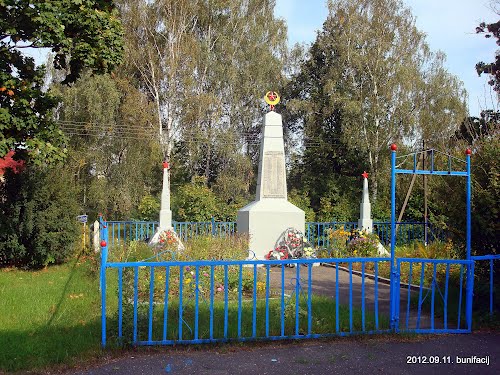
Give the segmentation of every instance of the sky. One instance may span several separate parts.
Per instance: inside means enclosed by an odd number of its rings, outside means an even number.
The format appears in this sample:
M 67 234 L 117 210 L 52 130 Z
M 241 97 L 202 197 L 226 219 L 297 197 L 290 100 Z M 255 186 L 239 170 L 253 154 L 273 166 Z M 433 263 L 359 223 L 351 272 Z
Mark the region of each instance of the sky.
M 463 82 L 468 94 L 468 106 L 470 115 L 477 117 L 482 109 L 499 108 L 496 96 L 492 91 L 487 83 L 487 76 L 478 77 L 475 68 L 475 64 L 480 61 L 489 62 L 493 61 L 497 47 L 493 39 L 487 39 L 483 36 L 475 34 L 475 28 L 482 21 L 489 23 L 498 21 L 498 17 L 489 5 L 489 0 L 403 0 L 406 6 L 411 8 L 416 21 L 417 28 L 426 34 L 426 39 L 432 51 L 443 51 L 447 57 L 445 65 L 448 71 L 456 76 Z M 275 16 L 284 19 L 288 26 L 288 43 L 291 47 L 296 43 L 312 43 L 327 17 L 328 12 L 325 0 L 276 0 Z

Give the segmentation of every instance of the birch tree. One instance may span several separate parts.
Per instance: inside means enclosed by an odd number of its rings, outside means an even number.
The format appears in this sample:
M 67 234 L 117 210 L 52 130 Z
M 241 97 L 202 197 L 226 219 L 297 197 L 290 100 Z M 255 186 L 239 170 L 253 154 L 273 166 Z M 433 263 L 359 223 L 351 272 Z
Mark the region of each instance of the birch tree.
M 197 23 L 197 19 L 194 2 L 187 0 L 172 1 L 168 0 L 147 1 L 141 0 L 122 0 L 118 2 L 121 12 L 121 17 L 125 30 L 126 36 L 125 51 L 130 70 L 155 106 L 157 128 L 165 159 L 170 157 L 172 147 L 173 133 L 179 123 L 179 119 L 183 97 L 185 91 L 184 80 L 187 73 L 192 71 L 190 67 L 189 51 L 192 41 L 191 35 Z

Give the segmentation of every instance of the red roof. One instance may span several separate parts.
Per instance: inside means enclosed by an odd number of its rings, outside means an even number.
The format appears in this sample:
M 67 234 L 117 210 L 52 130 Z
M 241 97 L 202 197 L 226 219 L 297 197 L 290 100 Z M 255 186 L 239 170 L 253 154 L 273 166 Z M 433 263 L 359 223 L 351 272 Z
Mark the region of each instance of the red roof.
M 24 161 L 17 161 L 13 159 L 14 153 L 15 152 L 11 150 L 6 154 L 4 158 L 0 158 L 0 176 L 4 174 L 5 169 L 9 168 L 13 169 L 15 173 L 19 173 L 22 169 L 24 166 Z

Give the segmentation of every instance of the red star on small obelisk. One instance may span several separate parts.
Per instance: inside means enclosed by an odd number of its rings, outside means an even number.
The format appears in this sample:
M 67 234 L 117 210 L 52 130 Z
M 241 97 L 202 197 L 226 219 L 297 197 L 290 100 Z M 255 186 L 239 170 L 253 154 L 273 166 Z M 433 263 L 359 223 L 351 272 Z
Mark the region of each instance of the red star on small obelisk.
M 368 173 L 365 171 L 361 174 L 363 178 L 367 179 L 368 177 Z

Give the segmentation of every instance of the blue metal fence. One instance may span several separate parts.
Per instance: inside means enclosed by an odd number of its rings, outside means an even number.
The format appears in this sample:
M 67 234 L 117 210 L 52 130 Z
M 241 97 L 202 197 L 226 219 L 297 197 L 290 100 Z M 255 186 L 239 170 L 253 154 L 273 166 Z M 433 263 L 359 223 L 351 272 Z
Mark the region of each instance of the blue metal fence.
M 396 332 L 403 331 L 419 333 L 464 333 L 471 332 L 472 326 L 472 296 L 474 277 L 474 260 L 453 260 L 409 258 L 398 258 L 397 262 L 392 304 L 392 318 Z M 401 303 L 401 293 L 406 289 L 407 296 L 405 305 Z M 426 306 L 430 309 L 428 317 L 422 316 L 422 311 Z M 458 279 L 458 289 L 455 282 L 450 284 L 450 276 Z M 407 275 L 407 280 L 401 281 L 401 274 Z M 450 285 L 454 288 L 452 292 L 453 296 L 450 299 Z M 405 319 L 400 319 L 401 312 L 405 312 Z M 429 323 L 426 328 L 423 321 L 427 318 Z M 416 312 L 411 310 L 416 304 Z M 439 275 L 444 275 L 444 281 Z
M 273 260 L 168 261 L 108 262 L 109 223 L 102 222 L 101 235 L 103 239 L 101 258 L 102 324 L 102 344 L 106 345 L 109 338 L 138 345 L 169 345 L 179 343 L 207 343 L 225 341 L 296 339 L 406 331 L 421 333 L 459 333 L 470 332 L 472 315 L 473 261 L 459 260 L 397 259 L 396 282 L 391 285 L 380 274 L 381 270 L 391 270 L 390 258 L 308 259 Z M 117 289 L 107 290 L 107 281 L 115 277 Z M 459 278 L 458 288 L 450 282 L 452 275 Z M 449 294 L 455 295 L 454 304 L 449 302 Z M 114 301 L 111 310 L 106 302 L 110 299 Z M 409 275 L 405 281 L 400 278 L 401 274 Z M 327 267 L 314 267 L 320 264 Z
M 358 222 L 306 222 L 305 234 L 311 244 L 316 247 L 322 247 L 326 248 L 330 246 L 330 232 L 343 228 L 347 232 L 358 229 Z M 408 244 L 417 241 L 423 242 L 425 237 L 425 228 L 426 224 L 422 222 L 398 222 L 396 231 L 397 245 Z M 391 233 L 390 221 L 377 221 L 373 223 L 373 233 L 377 234 L 382 244 L 386 245 L 390 243 Z M 432 241 L 445 239 L 444 232 L 434 227 L 429 223 L 427 223 L 428 233 L 428 240 Z
M 135 240 L 148 240 L 153 236 L 158 226 L 159 222 L 137 221 L 109 221 L 108 224 L 110 228 L 110 244 L 113 245 Z M 210 235 L 223 237 L 233 235 L 236 231 L 236 222 L 221 222 L 213 220 L 205 222 L 179 222 L 173 221 L 172 225 L 175 231 L 181 240 L 185 241 L 190 238 L 202 235 Z M 305 236 L 310 243 L 316 247 L 330 247 L 330 242 L 329 232 L 342 228 L 347 231 L 357 229 L 357 222 L 307 222 L 305 229 Z M 424 241 L 424 237 L 425 223 L 417 222 L 401 222 L 397 224 L 397 244 L 407 244 L 416 241 Z M 387 245 L 390 241 L 390 222 L 374 222 L 373 230 L 378 236 L 382 244 Z M 428 224 L 428 238 L 432 241 L 437 239 L 444 240 L 444 233 Z
M 492 316 L 494 312 L 494 297 L 495 291 L 494 276 L 494 261 L 500 260 L 500 254 L 496 254 L 494 255 L 472 256 L 471 259 L 475 261 L 489 261 L 489 312 Z

